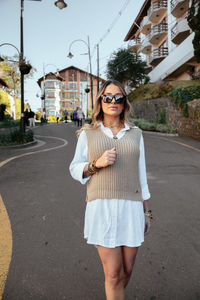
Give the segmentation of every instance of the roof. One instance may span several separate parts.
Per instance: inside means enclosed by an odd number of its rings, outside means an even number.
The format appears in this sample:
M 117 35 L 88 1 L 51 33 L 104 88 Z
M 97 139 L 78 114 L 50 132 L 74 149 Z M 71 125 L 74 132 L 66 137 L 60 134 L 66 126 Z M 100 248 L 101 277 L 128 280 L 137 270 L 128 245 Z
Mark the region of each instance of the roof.
M 69 69 L 74 69 L 78 70 L 83 73 L 91 75 L 90 74 L 89 72 L 88 74 L 88 72 L 78 68 L 72 65 L 72 66 L 59 70 L 58 71 L 59 73 L 64 72 Z M 60 76 L 56 76 L 56 73 L 55 75 L 56 71 L 55 73 L 50 72 L 50 73 L 45 74 L 45 77 L 49 76 L 51 74 L 58 78 L 59 80 L 59 77 L 62 78 L 62 81 L 66 81 L 65 80 L 64 78 Z M 40 77 L 42 78 L 39 78 L 37 82 L 40 87 L 41 81 L 43 81 L 44 76 Z M 97 78 L 97 76 L 92 74 L 93 77 Z M 100 80 L 104 81 L 105 80 L 99 77 Z
M 140 25 L 140 24 L 143 19 L 147 14 L 147 12 L 151 4 L 151 0 L 145 0 L 142 7 L 141 8 L 136 18 L 128 32 L 124 39 L 124 41 L 127 41 L 133 39 L 135 34 L 138 30 L 137 24 L 138 25 Z M 137 25 L 135 25 L 136 23 Z

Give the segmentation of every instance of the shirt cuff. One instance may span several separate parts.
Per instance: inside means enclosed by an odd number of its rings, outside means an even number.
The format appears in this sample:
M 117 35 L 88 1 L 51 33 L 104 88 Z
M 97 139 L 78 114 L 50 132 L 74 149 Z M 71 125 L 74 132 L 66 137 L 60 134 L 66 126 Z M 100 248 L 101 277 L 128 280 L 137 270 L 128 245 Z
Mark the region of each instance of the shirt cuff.
M 84 163 L 79 163 L 78 169 L 79 169 L 77 173 L 78 174 L 77 179 L 78 180 L 79 180 L 82 185 L 83 183 L 83 185 L 87 183 L 87 182 L 91 177 L 91 176 L 84 178 L 83 177 L 83 171 L 85 167 L 88 163 L 89 162 L 82 162 Z
M 143 200 L 148 200 L 151 196 L 149 192 L 148 185 L 146 185 L 142 190 L 142 196 Z

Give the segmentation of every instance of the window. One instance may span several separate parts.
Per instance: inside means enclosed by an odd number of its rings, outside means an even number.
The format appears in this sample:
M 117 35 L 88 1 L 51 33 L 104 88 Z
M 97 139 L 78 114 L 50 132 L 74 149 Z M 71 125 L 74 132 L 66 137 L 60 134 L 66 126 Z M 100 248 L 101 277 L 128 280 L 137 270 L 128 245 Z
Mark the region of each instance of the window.
M 45 81 L 45 87 L 54 87 L 54 82 L 49 81 Z
M 77 71 L 73 69 L 69 69 L 68 74 L 68 81 L 77 81 Z
M 75 99 L 76 97 L 76 93 L 69 93 L 69 98 L 71 99 Z
M 80 81 L 87 81 L 87 73 L 80 72 Z
M 55 98 L 55 93 L 53 92 L 48 92 L 50 91 L 46 92 L 46 98 Z
M 76 90 L 77 88 L 77 82 L 69 82 L 69 89 L 72 90 Z

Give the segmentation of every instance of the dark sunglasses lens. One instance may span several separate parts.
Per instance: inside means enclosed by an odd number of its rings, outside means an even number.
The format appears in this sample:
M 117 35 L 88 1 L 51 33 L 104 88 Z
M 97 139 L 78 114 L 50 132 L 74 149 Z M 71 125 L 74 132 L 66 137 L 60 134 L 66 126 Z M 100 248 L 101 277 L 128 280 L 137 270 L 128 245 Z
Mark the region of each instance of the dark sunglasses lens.
M 124 102 L 126 98 L 124 95 L 116 95 L 115 98 L 116 103 L 119 103 L 120 104 Z
M 103 95 L 103 99 L 104 103 L 111 103 L 112 102 L 112 98 L 114 98 L 110 95 Z

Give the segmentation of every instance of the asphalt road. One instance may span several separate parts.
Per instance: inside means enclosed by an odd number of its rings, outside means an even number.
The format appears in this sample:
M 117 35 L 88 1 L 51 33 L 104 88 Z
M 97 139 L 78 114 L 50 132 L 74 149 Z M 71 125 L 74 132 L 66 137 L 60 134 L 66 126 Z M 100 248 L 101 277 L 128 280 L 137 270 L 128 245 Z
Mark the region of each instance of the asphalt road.
M 36 128 L 35 133 L 40 141 L 37 145 L 23 149 L 0 149 L 0 161 L 14 156 L 18 156 L 0 168 L 0 192 L 8 213 L 11 222 L 13 242 L 12 259 L 2 300 L 59 300 L 63 299 L 74 300 L 104 300 L 104 276 L 96 248 L 87 244 L 83 237 L 84 212 L 85 208 L 85 187 L 71 178 L 68 169 L 74 153 L 76 142 L 75 132 L 77 128 L 72 124 L 56 124 Z M 200 241 L 199 237 L 200 221 L 200 142 L 187 138 L 162 136 L 143 132 L 145 147 L 148 182 L 151 195 L 150 204 L 154 217 L 150 234 L 145 237 L 145 241 L 139 250 L 133 274 L 126 292 L 127 300 L 195 300 L 200 299 Z

